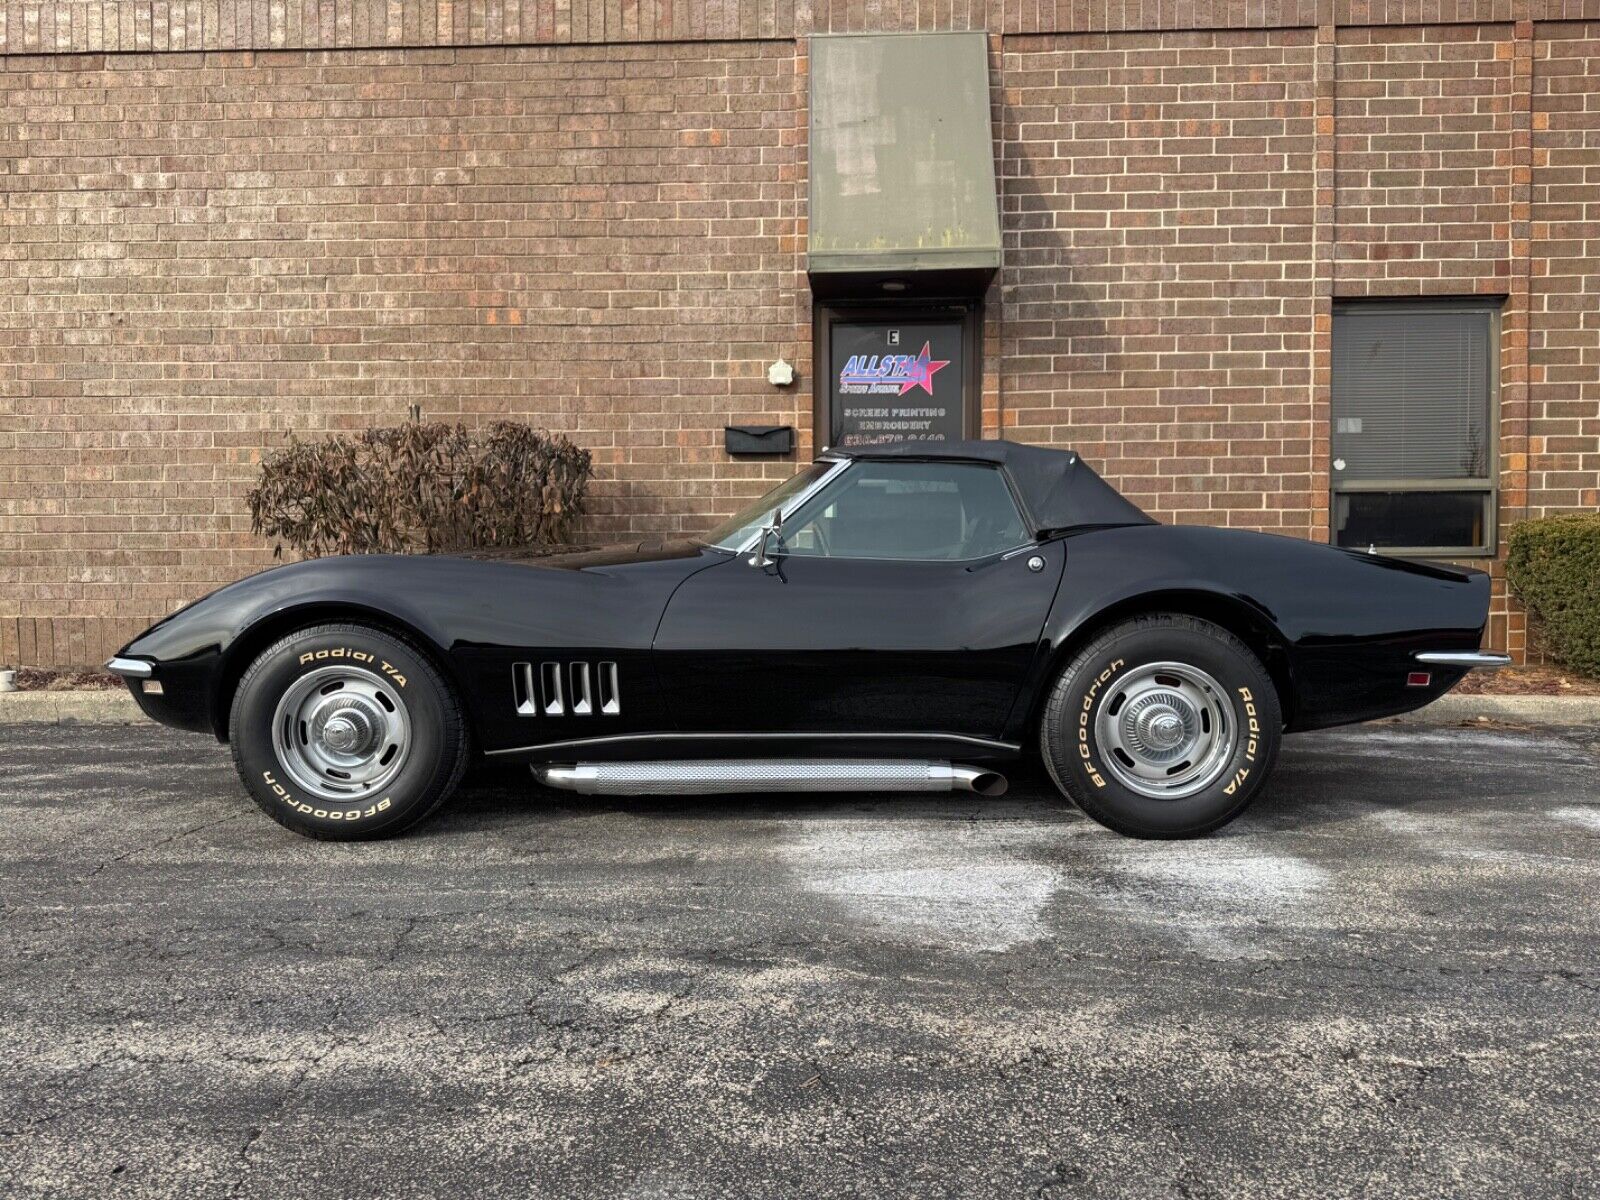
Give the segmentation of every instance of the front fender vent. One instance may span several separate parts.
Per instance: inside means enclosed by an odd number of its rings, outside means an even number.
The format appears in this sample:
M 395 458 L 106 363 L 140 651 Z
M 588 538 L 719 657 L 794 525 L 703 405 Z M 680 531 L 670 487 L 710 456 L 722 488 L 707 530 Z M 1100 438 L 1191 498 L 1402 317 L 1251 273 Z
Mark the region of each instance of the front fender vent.
M 519 716 L 535 716 L 538 712 L 538 708 L 532 663 L 520 662 L 513 665 L 514 696 L 516 711 Z
M 540 695 L 543 701 L 543 713 L 547 716 L 563 716 L 566 710 L 560 663 L 547 662 L 542 664 L 539 672 L 540 688 Z
M 620 691 L 618 665 L 613 661 L 604 661 L 594 664 L 584 661 L 561 662 L 548 661 L 543 663 L 519 662 L 513 664 L 513 697 L 516 713 L 522 717 L 561 716 L 616 715 L 620 713 Z

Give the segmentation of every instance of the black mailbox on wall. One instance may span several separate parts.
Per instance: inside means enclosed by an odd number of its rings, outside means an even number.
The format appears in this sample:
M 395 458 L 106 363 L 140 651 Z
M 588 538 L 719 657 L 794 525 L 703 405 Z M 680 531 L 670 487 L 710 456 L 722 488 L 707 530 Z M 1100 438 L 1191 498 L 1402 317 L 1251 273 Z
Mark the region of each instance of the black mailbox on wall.
M 725 450 L 732 455 L 785 455 L 793 452 L 795 443 L 793 426 L 753 426 L 725 426 Z

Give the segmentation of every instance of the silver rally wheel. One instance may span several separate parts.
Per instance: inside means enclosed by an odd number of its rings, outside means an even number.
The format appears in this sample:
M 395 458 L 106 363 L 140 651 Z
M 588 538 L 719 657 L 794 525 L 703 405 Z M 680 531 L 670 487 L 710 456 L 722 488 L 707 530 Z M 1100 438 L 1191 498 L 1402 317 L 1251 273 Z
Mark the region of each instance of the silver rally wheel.
M 291 631 L 261 651 L 241 675 L 229 706 L 228 739 L 240 777 L 255 803 L 274 821 L 304 836 L 325 840 L 354 841 L 393 836 L 424 820 L 447 800 L 461 779 L 470 755 L 468 731 L 454 690 L 424 649 L 387 631 L 354 622 L 329 622 Z
M 341 664 L 319 668 L 295 680 L 278 701 L 273 720 L 273 749 L 281 766 L 299 788 L 319 799 L 333 803 L 357 801 L 376 795 L 396 778 L 407 763 L 412 743 L 411 721 L 404 702 L 395 689 L 375 673 L 358 666 Z
M 1040 716 L 1040 754 L 1055 784 L 1092 819 L 1124 835 L 1143 838 L 1201 837 L 1232 820 L 1258 796 L 1275 760 L 1284 724 L 1277 689 L 1260 656 L 1231 631 L 1191 614 L 1156 612 L 1131 616 L 1099 632 L 1061 669 Z
M 1160 800 L 1180 800 L 1205 790 L 1225 771 L 1236 750 L 1238 731 L 1228 696 L 1212 675 L 1189 664 L 1165 661 L 1138 666 L 1119 680 L 1099 708 L 1095 720 L 1095 735 L 1107 768 L 1121 784 L 1139 795 Z

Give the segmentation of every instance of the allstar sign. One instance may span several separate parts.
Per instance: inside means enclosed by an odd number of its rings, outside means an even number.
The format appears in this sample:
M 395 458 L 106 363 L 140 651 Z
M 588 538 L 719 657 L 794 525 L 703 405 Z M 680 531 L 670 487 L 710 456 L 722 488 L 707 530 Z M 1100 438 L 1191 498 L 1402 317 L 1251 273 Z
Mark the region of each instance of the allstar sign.
M 903 396 L 913 388 L 920 386 L 930 397 L 933 393 L 932 384 L 933 375 L 949 364 L 949 360 L 931 361 L 930 351 L 931 343 L 926 341 L 917 358 L 906 362 L 905 367 L 907 374 L 898 394 Z

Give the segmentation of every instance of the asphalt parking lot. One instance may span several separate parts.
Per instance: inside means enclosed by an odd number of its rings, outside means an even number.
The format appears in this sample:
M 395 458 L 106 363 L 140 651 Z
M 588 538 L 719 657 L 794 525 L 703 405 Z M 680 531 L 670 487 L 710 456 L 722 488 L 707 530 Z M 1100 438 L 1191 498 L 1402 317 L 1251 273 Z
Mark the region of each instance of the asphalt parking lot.
M 876 797 L 605 800 L 542 792 L 512 780 L 474 788 L 413 837 L 346 847 L 297 840 L 250 805 L 222 746 L 155 727 L 0 727 L 0 1195 L 228 1197 L 1407 1196 L 1588 1196 L 1600 1191 L 1600 731 L 1433 729 L 1389 724 L 1291 739 L 1268 798 L 1222 836 L 1183 845 L 1127 842 L 1089 823 L 1033 781 L 1002 799 Z

